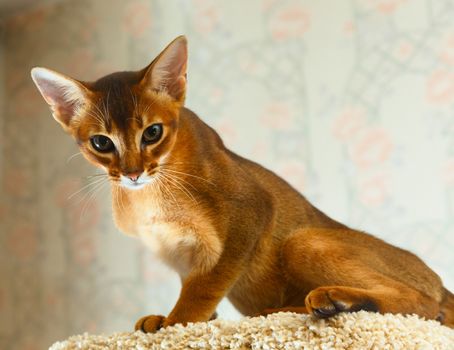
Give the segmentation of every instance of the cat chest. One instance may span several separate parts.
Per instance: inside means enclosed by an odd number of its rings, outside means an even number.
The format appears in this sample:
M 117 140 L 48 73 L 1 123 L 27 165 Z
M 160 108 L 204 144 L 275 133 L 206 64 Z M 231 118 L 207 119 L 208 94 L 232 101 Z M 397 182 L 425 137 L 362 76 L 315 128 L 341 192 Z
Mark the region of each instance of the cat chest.
M 154 219 L 150 219 L 145 222 L 138 225 L 137 230 L 138 235 L 145 245 L 168 265 L 177 271 L 183 277 L 187 275 L 192 269 L 194 262 L 194 253 L 198 243 L 197 235 L 193 227 L 187 225 Z
M 123 206 L 113 205 L 115 222 L 118 228 L 124 233 L 141 239 L 143 243 L 165 263 L 178 272 L 183 279 L 191 272 L 201 272 L 210 270 L 217 262 L 223 249 L 223 245 L 210 221 L 198 212 L 192 212 L 188 209 L 183 213 L 157 205 L 152 201 L 146 202 L 138 200 L 131 200 L 130 203 L 140 203 L 128 207 L 129 210 L 122 210 Z

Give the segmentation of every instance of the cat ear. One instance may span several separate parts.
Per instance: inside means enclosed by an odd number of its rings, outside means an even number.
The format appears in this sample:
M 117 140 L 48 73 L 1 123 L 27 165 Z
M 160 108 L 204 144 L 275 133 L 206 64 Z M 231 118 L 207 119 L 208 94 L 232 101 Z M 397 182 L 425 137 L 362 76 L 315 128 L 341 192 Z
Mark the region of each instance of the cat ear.
M 62 74 L 53 71 L 48 69 L 36 67 L 31 70 L 31 75 L 33 80 L 44 99 L 50 106 L 52 110 L 54 118 L 66 129 L 69 125 L 71 120 L 77 112 L 77 111 L 85 102 L 88 92 L 87 88 L 79 82 Z
M 187 69 L 187 61 L 188 57 L 187 46 L 187 40 L 185 36 L 179 36 L 171 42 L 147 68 L 142 82 L 153 90 L 159 92 L 165 92 L 178 102 L 183 102 L 185 96 L 187 77 L 186 79 Z

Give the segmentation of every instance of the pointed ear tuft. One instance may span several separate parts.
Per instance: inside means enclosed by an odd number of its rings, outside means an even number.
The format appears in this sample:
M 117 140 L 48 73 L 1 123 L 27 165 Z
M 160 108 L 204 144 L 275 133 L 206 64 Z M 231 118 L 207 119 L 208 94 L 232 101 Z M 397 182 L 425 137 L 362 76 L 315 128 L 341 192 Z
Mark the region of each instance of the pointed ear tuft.
M 179 102 L 184 102 L 184 100 L 186 89 L 187 61 L 188 57 L 187 46 L 187 40 L 185 36 L 179 36 L 170 43 L 150 65 L 146 70 L 145 75 L 142 82 L 155 91 L 160 92 L 164 92 L 171 96 L 175 100 Z
M 64 75 L 45 68 L 36 67 L 31 70 L 31 75 L 34 82 L 45 100 L 50 106 L 52 110 L 54 118 L 66 129 L 69 125 L 71 120 L 77 112 L 78 109 L 84 104 L 88 91 L 81 83 Z

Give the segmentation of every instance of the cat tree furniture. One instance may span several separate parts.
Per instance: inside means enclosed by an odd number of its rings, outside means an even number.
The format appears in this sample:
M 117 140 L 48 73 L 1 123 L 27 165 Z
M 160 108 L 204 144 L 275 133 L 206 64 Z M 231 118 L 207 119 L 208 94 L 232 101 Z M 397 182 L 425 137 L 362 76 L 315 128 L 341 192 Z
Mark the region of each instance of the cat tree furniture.
M 179 325 L 162 329 L 153 335 L 140 332 L 118 333 L 110 335 L 93 335 L 85 334 L 71 337 L 64 341 L 58 342 L 51 346 L 50 350 L 118 349 L 237 349 L 441 349 L 454 350 L 454 330 L 441 325 L 435 321 L 427 321 L 414 316 L 384 315 L 362 311 L 355 313 L 342 313 L 330 319 L 319 320 L 307 315 L 288 313 L 273 314 L 266 317 L 245 318 L 239 321 L 214 320 L 209 322 L 190 324 L 186 327 Z

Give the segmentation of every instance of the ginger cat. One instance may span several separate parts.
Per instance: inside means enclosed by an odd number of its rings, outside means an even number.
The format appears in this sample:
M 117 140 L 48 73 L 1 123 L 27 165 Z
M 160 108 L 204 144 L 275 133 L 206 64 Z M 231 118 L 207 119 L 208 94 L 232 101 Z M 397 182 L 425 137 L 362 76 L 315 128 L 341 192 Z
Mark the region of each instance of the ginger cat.
M 269 170 L 226 149 L 217 133 L 184 106 L 186 86 L 187 40 L 182 36 L 171 42 L 151 64 L 141 71 L 112 73 L 94 82 L 82 82 L 44 68 L 33 68 L 32 77 L 45 100 L 51 107 L 54 118 L 76 141 L 87 160 L 106 171 L 111 179 L 114 217 L 117 227 L 126 234 L 138 237 L 180 274 L 182 289 L 176 305 L 167 317 L 157 315 L 145 316 L 136 323 L 135 329 L 149 332 L 178 323 L 206 321 L 214 317 L 218 303 L 226 296 L 240 312 L 246 315 L 265 314 L 282 310 L 311 313 L 317 317 L 329 317 L 340 312 L 366 310 L 387 313 L 417 314 L 428 319 L 436 319 L 454 328 L 454 295 L 444 288 L 439 277 L 416 256 L 365 233 L 357 231 L 333 220 L 312 205 L 286 182 Z

